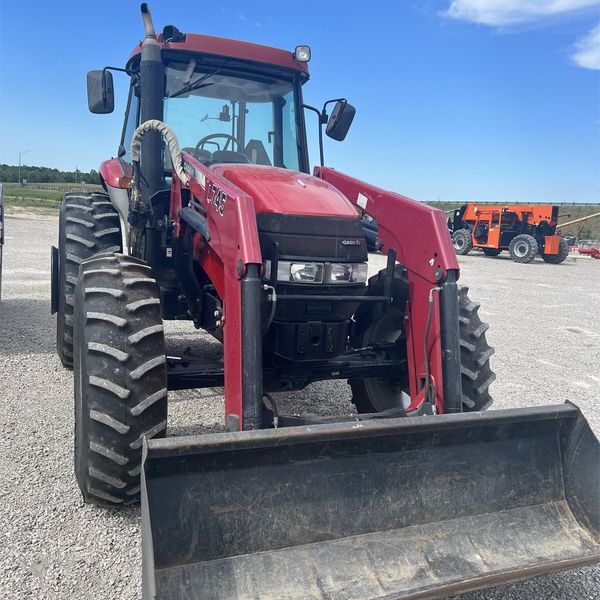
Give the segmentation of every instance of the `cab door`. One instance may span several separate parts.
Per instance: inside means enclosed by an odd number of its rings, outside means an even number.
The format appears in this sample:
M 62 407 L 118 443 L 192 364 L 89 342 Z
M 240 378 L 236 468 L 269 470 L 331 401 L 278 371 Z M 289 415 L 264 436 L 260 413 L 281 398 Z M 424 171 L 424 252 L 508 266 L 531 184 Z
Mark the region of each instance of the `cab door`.
M 496 248 L 499 246 L 501 227 L 501 211 L 497 210 L 493 210 L 491 216 L 489 227 L 488 237 L 486 246 Z

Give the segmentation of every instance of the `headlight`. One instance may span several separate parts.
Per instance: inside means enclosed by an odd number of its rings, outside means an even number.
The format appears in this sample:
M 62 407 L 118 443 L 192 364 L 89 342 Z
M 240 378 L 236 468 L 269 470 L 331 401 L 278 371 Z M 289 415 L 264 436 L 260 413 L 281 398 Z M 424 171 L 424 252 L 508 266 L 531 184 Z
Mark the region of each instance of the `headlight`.
M 330 263 L 328 270 L 328 276 L 327 278 L 329 283 L 362 283 L 366 282 L 368 269 L 366 263 Z
M 323 283 L 324 263 L 298 263 L 283 261 L 278 262 L 278 281 L 287 281 L 297 283 Z
M 285 283 L 302 283 L 319 284 L 323 283 L 325 267 L 324 263 L 304 262 L 278 261 L 277 266 L 277 281 Z M 271 279 L 271 260 L 265 261 L 264 275 L 265 279 Z
M 367 279 L 367 263 L 328 263 L 297 261 L 279 261 L 277 265 L 277 281 L 282 283 L 333 284 L 364 283 Z M 265 261 L 264 275 L 265 279 L 271 279 L 271 260 Z

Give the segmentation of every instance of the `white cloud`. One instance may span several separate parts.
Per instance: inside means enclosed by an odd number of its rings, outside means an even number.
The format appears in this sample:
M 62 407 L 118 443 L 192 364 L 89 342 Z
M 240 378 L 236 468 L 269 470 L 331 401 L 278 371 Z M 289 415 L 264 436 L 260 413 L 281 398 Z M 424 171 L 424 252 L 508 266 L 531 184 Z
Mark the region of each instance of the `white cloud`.
M 585 9 L 600 5 L 600 0 L 452 0 L 446 14 L 453 18 L 494 26 L 508 25 L 528 22 Z
M 445 15 L 458 20 L 469 21 L 494 27 L 500 27 L 532 22 L 577 12 L 595 7 L 600 7 L 600 0 L 452 0 Z M 600 69 L 600 24 L 575 44 L 571 59 L 578 66 L 590 69 Z
M 586 36 L 579 41 L 575 46 L 575 51 L 571 59 L 579 66 L 584 68 L 600 70 L 600 23 Z

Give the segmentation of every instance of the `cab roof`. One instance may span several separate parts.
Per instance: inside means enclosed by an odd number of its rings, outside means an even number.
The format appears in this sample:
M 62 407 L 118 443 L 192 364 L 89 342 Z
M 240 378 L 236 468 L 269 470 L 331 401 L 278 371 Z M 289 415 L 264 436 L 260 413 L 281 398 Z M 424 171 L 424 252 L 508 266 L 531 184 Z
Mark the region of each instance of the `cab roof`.
M 308 79 L 308 67 L 306 63 L 297 61 L 292 52 L 262 45 L 225 38 L 192 33 L 184 34 L 182 41 L 165 41 L 162 32 L 156 36 L 162 50 L 170 52 L 197 53 L 209 56 L 231 58 L 296 72 L 304 75 L 304 79 Z M 128 68 L 141 53 L 140 43 L 132 52 L 127 62 Z

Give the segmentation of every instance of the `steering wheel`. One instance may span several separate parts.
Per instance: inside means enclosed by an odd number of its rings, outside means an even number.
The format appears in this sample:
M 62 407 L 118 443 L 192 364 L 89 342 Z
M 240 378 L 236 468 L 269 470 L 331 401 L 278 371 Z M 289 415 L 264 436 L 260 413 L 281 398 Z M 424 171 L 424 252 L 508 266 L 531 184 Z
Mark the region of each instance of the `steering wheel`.
M 237 143 L 238 152 L 241 147 L 241 143 L 237 138 L 232 135 L 225 133 L 214 133 L 201 138 L 198 142 L 195 147 L 196 150 L 203 148 L 204 144 L 210 141 L 215 138 L 225 138 L 227 141 L 222 150 L 227 150 L 230 141 Z M 215 142 L 211 142 L 216 144 L 221 151 L 220 146 Z

